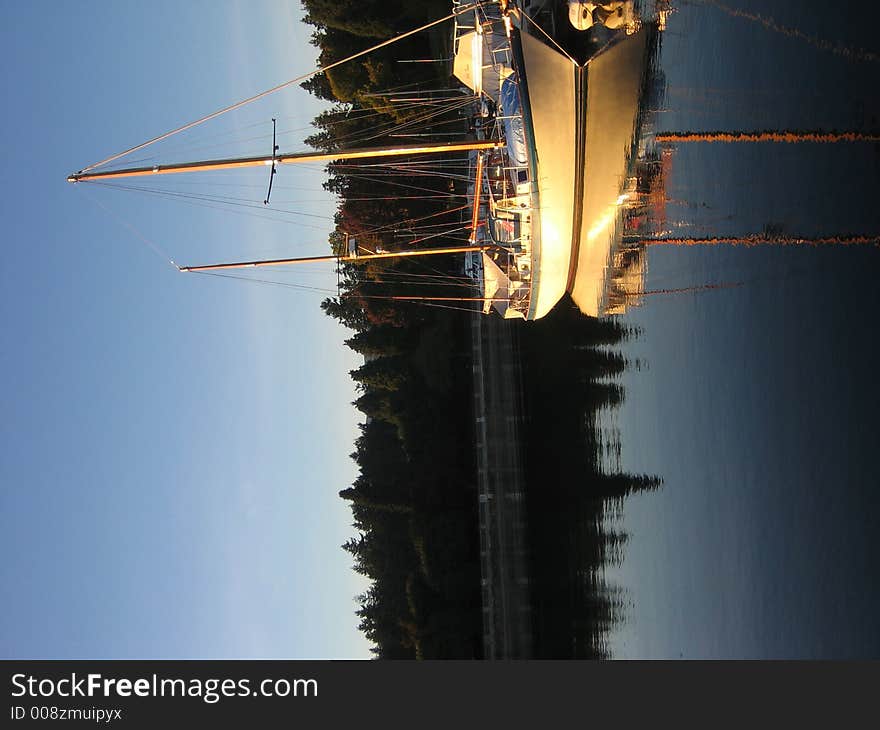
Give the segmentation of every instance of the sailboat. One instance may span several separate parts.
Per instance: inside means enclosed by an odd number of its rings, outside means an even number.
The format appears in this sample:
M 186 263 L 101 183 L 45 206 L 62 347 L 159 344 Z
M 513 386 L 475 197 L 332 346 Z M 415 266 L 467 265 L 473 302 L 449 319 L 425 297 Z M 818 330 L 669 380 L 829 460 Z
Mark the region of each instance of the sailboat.
M 328 256 L 245 261 L 177 267 L 184 272 L 318 262 L 360 263 L 381 259 L 456 254 L 479 258 L 472 281 L 478 295 L 462 299 L 481 303 L 483 312 L 496 311 L 506 318 L 540 320 L 569 292 L 585 315 L 602 315 L 623 183 L 637 134 L 639 102 L 645 85 L 645 72 L 655 37 L 656 23 L 633 22 L 600 35 L 601 48 L 592 47 L 597 38 L 559 20 L 571 11 L 564 1 L 479 0 L 465 5 L 455 1 L 451 15 L 378 45 L 383 46 L 454 17 L 453 74 L 471 91 L 476 103 L 471 138 L 465 141 L 402 145 L 297 154 L 280 152 L 275 144 L 270 155 L 225 158 L 102 170 L 108 162 L 249 101 L 242 102 L 67 176 L 69 182 L 109 180 L 266 166 L 271 172 L 290 164 L 468 153 L 473 161 L 470 234 L 467 245 L 365 253 L 355 250 Z

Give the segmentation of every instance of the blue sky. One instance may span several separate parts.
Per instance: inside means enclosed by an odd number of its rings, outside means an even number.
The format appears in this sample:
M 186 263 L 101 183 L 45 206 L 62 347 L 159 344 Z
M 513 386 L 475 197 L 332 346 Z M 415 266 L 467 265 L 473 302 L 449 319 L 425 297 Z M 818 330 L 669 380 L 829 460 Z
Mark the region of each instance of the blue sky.
M 352 443 L 358 424 L 348 372 L 359 363 L 341 343 L 348 334 L 319 310 L 320 294 L 177 273 L 143 239 L 187 264 L 244 255 L 310 255 L 325 252 L 334 200 L 320 191 L 320 170 L 279 175 L 275 185 L 307 188 L 312 218 L 270 229 L 264 220 L 244 215 L 216 219 L 215 211 L 67 184 L 67 173 L 313 68 L 315 52 L 294 2 L 32 2 L 2 5 L 4 160 L 2 209 L 6 232 L 2 274 L 4 417 L 0 466 L 5 598 L 1 653 L 8 657 L 366 657 L 367 645 L 356 629 L 354 596 L 364 588 L 340 545 L 353 533 L 348 507 L 336 494 L 353 480 Z M 303 127 L 321 107 L 297 88 L 247 113 L 237 125 L 276 117 Z

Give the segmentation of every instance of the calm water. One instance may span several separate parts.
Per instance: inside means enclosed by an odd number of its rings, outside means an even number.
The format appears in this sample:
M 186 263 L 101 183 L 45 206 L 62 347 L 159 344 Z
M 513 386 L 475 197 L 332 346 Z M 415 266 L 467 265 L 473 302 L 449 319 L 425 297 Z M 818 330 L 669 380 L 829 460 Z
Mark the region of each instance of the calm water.
M 880 248 L 736 248 L 658 249 L 650 250 L 647 290 L 735 282 L 731 288 L 674 295 L 652 295 L 623 319 L 643 332 L 624 346 L 624 355 L 643 364 L 622 377 L 628 397 L 622 407 L 602 418 L 601 429 L 621 434 L 622 451 L 609 468 L 662 475 L 664 487 L 629 499 L 613 527 L 630 535 L 623 562 L 605 575 L 627 595 L 626 620 L 612 632 L 611 649 L 616 657 L 880 657 L 880 482 L 878 464 L 880 389 L 877 378 Z M 667 130 L 806 129 L 873 130 L 880 128 L 880 61 L 858 49 L 880 54 L 880 10 L 870 5 L 729 0 L 730 7 L 772 18 L 783 33 L 752 19 L 733 16 L 715 4 L 679 4 L 663 41 L 661 63 L 669 87 L 656 127 Z M 689 145 L 677 148 L 668 184 L 668 227 L 677 235 L 749 234 L 770 226 L 792 235 L 817 236 L 844 233 L 880 234 L 880 148 L 877 144 L 797 145 Z M 829 41 L 838 54 L 818 47 L 811 37 Z

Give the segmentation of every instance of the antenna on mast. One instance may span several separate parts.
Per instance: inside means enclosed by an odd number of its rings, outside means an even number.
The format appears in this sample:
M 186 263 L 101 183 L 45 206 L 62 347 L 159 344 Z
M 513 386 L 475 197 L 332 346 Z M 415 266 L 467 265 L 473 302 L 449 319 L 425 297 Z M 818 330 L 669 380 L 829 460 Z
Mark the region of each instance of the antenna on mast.
M 268 188 L 267 195 L 264 201 L 264 205 L 268 205 L 271 194 L 272 184 L 277 171 L 277 166 L 276 157 L 279 147 L 276 143 L 276 118 L 272 118 L 273 128 L 273 142 L 271 164 L 271 169 Z

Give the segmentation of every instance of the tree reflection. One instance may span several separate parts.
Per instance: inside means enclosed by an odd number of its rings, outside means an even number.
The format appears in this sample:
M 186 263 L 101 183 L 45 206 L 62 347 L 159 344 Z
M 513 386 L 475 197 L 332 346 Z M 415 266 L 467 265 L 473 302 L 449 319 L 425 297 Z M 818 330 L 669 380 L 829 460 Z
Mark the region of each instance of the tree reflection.
M 607 633 L 625 614 L 626 596 L 602 580 L 603 567 L 621 563 L 628 535 L 607 529 L 605 517 L 609 511 L 619 510 L 625 498 L 636 492 L 657 489 L 663 481 L 657 476 L 604 472 L 602 453 L 620 445 L 604 443 L 595 426 L 598 411 L 618 405 L 625 398 L 622 386 L 613 380 L 629 365 L 613 347 L 636 333 L 612 320 L 585 319 L 574 307 L 562 305 L 544 319 L 521 331 L 525 412 L 524 454 L 527 482 L 527 507 L 530 544 L 534 655 L 541 658 L 607 658 Z

